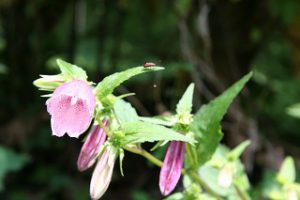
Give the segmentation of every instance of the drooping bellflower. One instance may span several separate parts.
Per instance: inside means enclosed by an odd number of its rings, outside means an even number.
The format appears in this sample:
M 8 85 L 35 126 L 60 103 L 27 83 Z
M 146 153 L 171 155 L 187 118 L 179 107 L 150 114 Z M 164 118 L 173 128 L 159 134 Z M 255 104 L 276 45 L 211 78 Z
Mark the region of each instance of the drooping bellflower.
M 111 181 L 114 166 L 117 155 L 116 151 L 111 147 L 107 147 L 103 153 L 94 170 L 91 181 L 90 186 L 90 195 L 93 200 L 96 200 L 102 197 L 102 196 L 106 191 Z
M 80 171 L 83 171 L 87 169 L 93 165 L 96 161 L 98 155 L 100 151 L 102 146 L 106 139 L 106 134 L 102 128 L 98 125 L 94 125 L 96 126 L 93 126 L 84 143 L 81 149 L 80 155 L 79 155 L 77 163 L 77 166 Z M 106 127 L 108 124 L 108 120 L 103 120 L 103 123 Z
M 161 193 L 166 196 L 172 192 L 176 186 L 179 180 L 181 175 L 181 171 L 183 164 L 184 155 L 185 147 L 185 143 L 180 141 L 171 141 L 169 145 L 160 173 L 159 181 L 159 185 Z
M 80 80 L 73 80 L 73 81 L 61 84 L 60 86 L 56 88 L 51 97 L 46 102 L 48 112 L 51 116 L 51 122 L 52 134 L 60 137 L 67 133 L 71 137 L 79 137 L 88 127 L 93 117 L 94 110 L 96 105 L 96 100 L 91 87 L 84 81 Z

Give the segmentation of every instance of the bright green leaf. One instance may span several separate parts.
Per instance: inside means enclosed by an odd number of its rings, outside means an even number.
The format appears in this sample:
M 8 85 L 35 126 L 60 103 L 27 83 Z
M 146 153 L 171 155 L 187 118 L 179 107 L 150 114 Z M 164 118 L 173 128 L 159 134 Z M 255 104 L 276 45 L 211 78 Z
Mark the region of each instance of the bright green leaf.
M 113 90 L 125 81 L 136 75 L 147 72 L 156 71 L 164 69 L 163 67 L 157 67 L 145 68 L 142 66 L 139 67 L 131 68 L 127 70 L 120 72 L 115 73 L 105 78 L 96 86 L 95 91 L 96 95 L 100 100 L 113 92 Z
M 198 166 L 200 166 L 204 163 L 211 158 L 212 155 L 215 151 L 222 137 L 222 131 L 221 133 L 220 123 L 227 110 L 229 106 L 233 100 L 252 76 L 252 72 L 251 72 L 245 76 L 220 95 L 220 96 L 210 102 L 206 105 L 202 106 L 195 115 L 194 119 L 190 127 L 191 131 L 195 133 L 196 139 L 198 142 L 196 147 L 198 154 Z
M 176 110 L 177 114 L 187 113 L 191 113 L 192 109 L 192 104 L 194 89 L 194 83 L 191 83 L 188 87 L 180 100 L 177 105 Z
M 278 174 L 277 177 L 278 182 L 284 185 L 289 183 L 293 183 L 295 180 L 295 166 L 294 161 L 292 157 L 286 157 L 282 164 L 282 165 Z
M 165 120 L 164 118 L 154 117 L 139 117 L 140 120 L 146 122 L 159 125 L 168 126 L 172 126 L 175 124 L 175 120 L 173 123 L 171 120 Z
M 149 142 L 160 141 L 164 140 L 169 141 L 174 140 L 188 142 L 193 142 L 195 141 L 191 138 L 186 136 L 167 128 L 162 126 L 144 122 L 138 121 L 134 122 L 128 122 L 123 124 L 122 126 L 122 130 L 125 134 L 126 135 L 124 140 L 125 140 L 124 144 L 138 143 Z
M 121 124 L 127 122 L 133 121 L 137 121 L 138 120 L 138 116 L 136 111 L 131 105 L 131 104 L 121 99 L 114 104 L 114 110 L 117 117 L 117 118 Z
M 57 63 L 63 75 L 67 76 L 67 79 L 74 79 L 87 80 L 87 75 L 85 71 L 81 68 L 77 66 L 64 61 L 60 59 L 57 59 Z
M 6 148 L 2 146 L 0 146 L 0 191 L 3 190 L 3 186 L 4 178 L 7 172 L 12 171 L 17 171 L 21 169 L 29 160 L 28 156 L 19 154 L 17 154 L 9 149 Z
M 243 142 L 236 147 L 228 153 L 227 158 L 228 156 L 228 159 L 233 161 L 239 158 L 244 151 L 250 144 L 251 142 L 248 140 L 247 140 Z
M 164 199 L 162 200 L 183 200 L 184 198 L 183 194 L 181 193 L 175 193 L 171 195 Z
M 300 103 L 296 103 L 298 104 L 295 104 L 291 106 L 288 108 L 287 109 L 287 113 L 292 116 L 295 117 L 300 118 Z

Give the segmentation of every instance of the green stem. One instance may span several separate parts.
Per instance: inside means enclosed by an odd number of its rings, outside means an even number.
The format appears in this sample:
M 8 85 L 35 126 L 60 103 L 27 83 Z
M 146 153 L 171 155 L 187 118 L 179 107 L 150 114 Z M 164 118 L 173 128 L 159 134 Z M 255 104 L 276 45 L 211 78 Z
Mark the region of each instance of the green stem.
M 220 196 L 210 188 L 210 186 L 203 180 L 201 178 L 196 172 L 192 171 L 193 172 L 189 172 L 188 174 L 192 179 L 193 180 L 203 187 L 206 191 L 219 200 L 220 200 L 224 199 Z
M 241 200 L 246 200 L 250 199 L 248 197 L 246 193 L 245 195 L 245 192 L 241 190 L 238 186 L 234 184 L 234 187 Z
M 192 154 L 190 147 L 188 143 L 186 143 L 185 147 L 189 162 L 190 165 L 193 169 L 195 165 L 195 161 Z
M 96 119 L 101 128 L 103 129 L 107 136 L 110 136 L 109 131 L 105 125 L 104 125 L 102 121 L 98 116 Z
M 125 147 L 123 148 L 130 152 L 140 155 L 144 157 L 157 166 L 160 167 L 163 165 L 163 162 L 155 157 L 151 154 L 145 150 L 141 148 L 140 148 Z

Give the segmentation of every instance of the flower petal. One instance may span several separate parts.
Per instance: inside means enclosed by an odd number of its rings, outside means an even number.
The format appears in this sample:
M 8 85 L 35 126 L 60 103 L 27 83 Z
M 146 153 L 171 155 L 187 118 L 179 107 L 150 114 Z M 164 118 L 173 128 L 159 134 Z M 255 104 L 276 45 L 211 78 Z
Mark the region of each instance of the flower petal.
M 184 150 L 185 144 L 184 142 L 176 141 L 172 141 L 169 146 L 165 157 L 163 165 L 161 169 L 160 174 L 159 184 L 161 192 L 163 195 L 167 195 L 171 193 L 173 191 L 177 184 L 180 178 L 181 174 L 182 164 L 183 166 Z

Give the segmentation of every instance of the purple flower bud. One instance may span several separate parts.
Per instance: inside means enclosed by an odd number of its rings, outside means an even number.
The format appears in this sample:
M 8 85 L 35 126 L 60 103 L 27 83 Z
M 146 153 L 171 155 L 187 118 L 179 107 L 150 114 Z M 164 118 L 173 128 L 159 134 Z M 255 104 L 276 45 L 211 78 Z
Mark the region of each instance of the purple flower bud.
M 80 154 L 78 158 L 77 165 L 79 171 L 83 171 L 87 169 L 92 166 L 95 162 L 102 146 L 106 139 L 106 134 L 102 128 L 98 125 L 92 127 L 91 132 L 89 133 L 87 138 L 82 146 Z M 108 120 L 104 120 L 103 123 L 106 127 L 108 123 Z
M 96 200 L 100 198 L 106 191 L 110 183 L 112 176 L 114 166 L 117 155 L 113 148 L 109 147 L 104 151 L 104 152 L 101 157 L 96 166 L 93 173 L 90 185 L 90 195 L 93 200 Z
M 96 100 L 91 87 L 85 82 L 81 80 L 75 80 L 70 82 L 61 84 L 59 87 L 57 87 L 53 93 L 51 98 L 47 100 L 46 104 L 48 113 L 51 115 L 51 122 L 52 134 L 60 137 L 67 133 L 71 137 L 79 137 L 88 127 L 92 119 L 94 111 L 96 104 Z
M 160 190 L 162 194 L 166 196 L 172 192 L 176 186 L 179 180 L 181 175 L 181 171 L 183 164 L 185 145 L 185 143 L 180 141 L 172 141 L 169 146 L 164 160 L 163 165 L 160 172 L 159 183 Z

